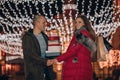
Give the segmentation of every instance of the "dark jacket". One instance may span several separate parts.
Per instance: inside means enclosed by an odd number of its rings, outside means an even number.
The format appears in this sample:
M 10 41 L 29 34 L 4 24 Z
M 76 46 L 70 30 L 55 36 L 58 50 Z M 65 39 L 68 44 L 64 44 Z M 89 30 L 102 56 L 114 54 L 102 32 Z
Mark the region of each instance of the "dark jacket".
M 26 80 L 45 80 L 44 77 L 44 68 L 46 65 L 47 59 L 43 58 L 41 58 L 41 52 L 38 40 L 37 39 L 33 33 L 33 31 L 31 28 L 27 33 L 26 31 L 22 38 L 22 45 L 24 58 L 25 66 L 25 72 Z M 42 34 L 45 40 L 47 45 L 48 45 L 48 38 L 46 34 L 42 32 Z

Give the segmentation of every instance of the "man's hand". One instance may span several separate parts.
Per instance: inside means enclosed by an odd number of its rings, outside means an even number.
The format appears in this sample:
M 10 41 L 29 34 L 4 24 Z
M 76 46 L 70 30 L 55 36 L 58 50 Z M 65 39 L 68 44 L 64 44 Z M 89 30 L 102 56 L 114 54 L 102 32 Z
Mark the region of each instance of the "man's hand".
M 53 65 L 53 60 L 47 60 L 47 66 L 49 66 Z
M 52 62 L 56 64 L 58 62 L 57 59 L 51 59 L 54 61 Z

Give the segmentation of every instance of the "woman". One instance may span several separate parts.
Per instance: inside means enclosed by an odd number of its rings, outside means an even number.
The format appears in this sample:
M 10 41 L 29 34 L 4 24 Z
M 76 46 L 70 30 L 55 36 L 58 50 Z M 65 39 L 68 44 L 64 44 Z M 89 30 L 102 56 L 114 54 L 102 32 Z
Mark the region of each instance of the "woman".
M 66 52 L 66 53 L 63 54 L 55 59 L 54 58 L 54 62 L 59 62 L 64 61 L 63 65 L 62 76 L 62 80 L 92 80 L 93 76 L 92 74 L 93 72 L 92 73 L 91 57 L 91 51 L 96 51 L 92 49 L 96 49 L 95 43 L 94 44 L 95 35 L 93 29 L 92 30 L 89 20 L 85 17 L 87 16 L 81 15 L 79 15 L 76 19 L 76 21 L 74 35 Z

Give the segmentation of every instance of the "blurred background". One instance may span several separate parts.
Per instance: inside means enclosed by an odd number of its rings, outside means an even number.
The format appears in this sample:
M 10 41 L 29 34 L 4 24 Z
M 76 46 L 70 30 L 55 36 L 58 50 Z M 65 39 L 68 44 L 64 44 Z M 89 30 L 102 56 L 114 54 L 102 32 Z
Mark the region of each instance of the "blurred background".
M 7 80 L 8 77 L 11 80 L 24 80 L 24 70 L 23 55 L 21 45 L 21 38 L 22 34 L 30 28 L 33 28 L 33 24 L 32 19 L 33 18 L 35 14 L 41 14 L 45 16 L 47 20 L 47 23 L 46 32 L 49 37 L 56 35 L 58 36 L 60 41 L 61 47 L 61 54 L 66 51 L 67 48 L 72 37 L 74 28 L 74 21 L 78 14 L 83 14 L 87 16 L 91 22 L 91 24 L 96 34 L 101 33 L 103 37 L 105 37 L 109 43 L 113 46 L 113 49 L 109 51 L 109 54 L 106 54 L 106 61 L 100 61 L 92 62 L 93 68 L 94 73 L 96 77 L 94 78 L 98 78 L 101 80 L 110 80 L 110 78 L 118 78 L 115 80 L 120 80 L 118 77 L 120 76 L 120 0 L 68 0 L 0 0 L 0 76 L 1 76 L 0 80 Z M 54 70 L 57 74 L 57 80 L 61 80 L 61 75 L 62 65 L 63 64 L 59 63 L 54 65 Z

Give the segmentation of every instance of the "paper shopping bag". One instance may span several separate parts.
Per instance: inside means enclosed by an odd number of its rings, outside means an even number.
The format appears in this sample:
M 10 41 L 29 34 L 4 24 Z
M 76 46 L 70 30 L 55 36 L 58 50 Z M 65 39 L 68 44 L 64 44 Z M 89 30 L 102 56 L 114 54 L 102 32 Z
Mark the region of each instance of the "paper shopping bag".
M 106 54 L 108 54 L 108 52 L 107 48 L 106 48 L 104 43 L 103 38 L 102 36 L 98 36 L 97 39 L 97 61 L 106 61 Z

